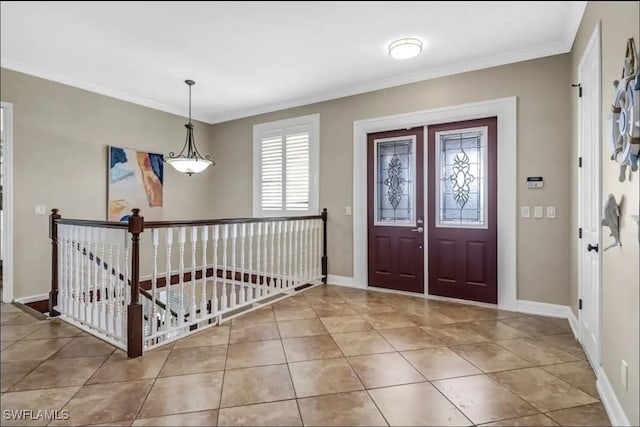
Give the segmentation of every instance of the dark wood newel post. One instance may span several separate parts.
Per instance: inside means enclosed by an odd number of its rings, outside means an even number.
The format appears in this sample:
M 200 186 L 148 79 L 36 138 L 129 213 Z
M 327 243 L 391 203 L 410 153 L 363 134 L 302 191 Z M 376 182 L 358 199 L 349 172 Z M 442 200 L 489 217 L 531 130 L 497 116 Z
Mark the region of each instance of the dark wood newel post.
M 61 218 L 61 216 L 58 209 L 52 209 L 50 215 L 49 232 L 49 236 L 51 240 L 51 256 L 51 289 L 49 295 L 49 316 L 52 317 L 58 316 L 60 313 L 53 309 L 58 303 L 58 236 L 57 227 L 58 225 L 56 221 Z
M 127 312 L 128 316 L 127 321 L 127 351 L 128 357 L 132 358 L 137 357 L 142 355 L 142 329 L 143 325 L 142 318 L 142 306 L 139 302 L 140 261 L 139 246 L 140 235 L 143 231 L 144 227 L 144 218 L 139 215 L 141 209 L 133 209 L 128 224 L 128 230 L 131 235 L 132 246 L 131 261 L 131 297 Z
M 328 269 L 327 246 L 327 221 L 328 213 L 325 207 L 322 212 L 323 230 L 323 245 L 322 268 L 323 283 L 327 284 Z

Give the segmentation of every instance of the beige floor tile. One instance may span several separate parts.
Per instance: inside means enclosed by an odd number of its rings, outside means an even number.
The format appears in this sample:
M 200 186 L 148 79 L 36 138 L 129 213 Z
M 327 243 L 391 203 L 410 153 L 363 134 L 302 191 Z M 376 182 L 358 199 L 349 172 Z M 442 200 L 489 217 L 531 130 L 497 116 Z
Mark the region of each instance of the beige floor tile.
M 0 401 L 0 408 L 3 414 L 5 410 L 32 410 L 34 414 L 41 410 L 62 410 L 65 405 L 79 389 L 79 387 L 70 387 L 68 388 L 58 388 L 38 390 L 4 393 Z M 2 426 L 34 426 L 39 425 L 46 426 L 50 420 L 42 419 L 38 420 L 18 419 L 9 420 L 2 418 Z
M 126 353 L 117 349 L 95 373 L 88 381 L 87 384 L 91 384 L 117 382 L 122 382 L 145 379 L 155 378 L 158 374 L 169 354 L 168 350 L 146 352 L 140 357 L 131 359 L 127 357 Z
M 226 369 L 232 369 L 259 366 L 285 363 L 285 358 L 281 340 L 272 340 L 270 341 L 264 341 L 236 344 L 229 345 L 227 359 Z
M 534 414 L 538 412 L 535 408 L 516 395 L 484 375 L 473 376 L 441 380 L 433 382 L 434 386 L 475 424 L 479 424 L 494 421 L 521 417 Z
M 388 342 L 398 351 L 414 350 L 416 349 L 438 347 L 444 346 L 444 344 L 435 338 L 429 335 L 421 329 L 417 327 L 407 327 L 409 328 L 387 329 L 382 329 L 379 332 L 385 339 Z
M 545 336 L 541 336 L 537 337 L 539 339 L 555 346 L 566 352 L 575 356 L 581 359 L 586 359 L 586 355 L 581 345 L 575 338 L 573 333 L 566 333 L 564 334 L 558 334 Z
M 569 321 L 565 318 L 561 318 L 542 316 L 532 316 L 538 319 L 551 324 L 555 326 L 563 331 L 567 333 L 571 333 L 572 331 Z
M 323 335 L 329 333 L 323 324 L 320 319 L 314 318 L 316 319 L 306 319 L 286 321 L 279 321 L 278 324 L 279 331 L 282 338 L 290 338 L 308 336 Z
M 206 347 L 196 347 L 180 349 L 174 349 L 169 355 L 159 375 L 161 377 L 190 374 L 219 371 L 224 370 L 225 366 L 227 351 L 227 346 L 208 346 Z
M 23 362 L 4 362 L 0 364 L 0 392 L 8 391 L 10 387 L 16 383 L 31 371 L 39 365 L 40 361 L 27 361 Z
M 39 339 L 60 338 L 75 337 L 80 335 L 83 331 L 61 320 L 55 319 L 42 322 L 37 330 L 27 336 L 26 339 Z
M 166 426 L 170 427 L 177 426 L 203 426 L 216 426 L 217 420 L 217 410 L 210 410 L 206 411 L 195 412 L 152 418 L 138 419 L 133 422 L 132 426 L 150 426 L 155 427 Z
M 483 320 L 487 320 L 495 318 L 495 314 L 491 313 L 480 307 L 476 307 L 469 305 L 457 304 L 453 304 L 446 307 L 439 308 L 438 311 L 450 318 L 456 322 L 471 322 Z
M 16 343 L 17 341 L 0 341 L 0 351 L 1 351 Z
M 302 418 L 304 425 L 311 426 L 387 426 L 386 422 L 366 392 L 359 392 L 343 393 L 326 396 L 313 397 L 302 399 L 298 401 Z
M 273 310 L 281 309 L 304 308 L 310 308 L 310 303 L 305 299 L 303 295 L 296 295 L 298 296 L 293 296 L 279 301 L 273 304 Z
M 302 424 L 296 400 L 286 400 L 284 401 L 256 404 L 248 406 L 244 406 L 231 408 L 224 408 L 220 410 L 219 421 L 219 426 L 271 426 L 275 427 L 282 426 L 301 426 Z
M 215 326 L 193 335 L 186 338 L 181 339 L 176 342 L 174 347 L 175 349 L 182 348 L 209 346 L 225 345 L 229 343 L 230 325 L 223 325 L 221 326 Z
M 530 316 L 518 317 L 499 320 L 503 323 L 531 336 L 548 335 L 566 332 L 564 329 L 549 322 Z
M 578 358 L 568 353 L 561 350 L 557 347 L 535 338 L 522 338 L 522 339 L 498 341 L 496 343 L 525 359 L 530 361 L 536 365 L 544 365 L 561 363 L 573 361 L 577 361 Z
M 450 324 L 454 323 L 455 321 L 437 310 L 426 309 L 428 310 L 413 311 L 409 311 L 399 310 L 404 314 L 407 319 L 411 321 L 415 324 L 419 326 L 436 326 Z
M 434 326 L 423 326 L 422 329 L 430 335 L 438 339 L 447 345 L 459 345 L 491 341 L 486 337 L 479 334 L 474 330 L 472 329 L 473 323 L 469 322 L 467 323 L 458 323 Z
M 308 303 L 312 305 L 327 304 L 343 304 L 346 302 L 336 293 L 331 293 L 326 295 L 312 294 L 305 293 L 303 295 L 305 299 Z
M 41 321 L 38 323 L 34 323 L 23 325 L 3 325 L 1 328 L 0 341 L 14 341 L 23 339 L 29 335 L 35 332 L 44 326 Z M 46 338 L 51 338 L 49 337 L 43 337 Z
M 277 321 L 295 320 L 308 319 L 312 319 L 317 318 L 316 314 L 310 306 L 304 307 L 282 307 L 274 308 L 275 317 Z
M 487 320 L 485 321 L 473 322 L 468 325 L 470 330 L 474 331 L 492 341 L 522 338 L 528 336 L 523 332 L 518 330 L 496 320 Z
M 66 421 L 55 422 L 49 425 L 82 425 L 114 422 L 134 419 L 136 413 L 140 408 L 152 385 L 152 380 L 131 381 L 133 382 L 89 385 L 83 386 L 64 408 L 69 411 L 70 419 Z
M 448 348 L 443 347 L 439 348 L 434 348 L 406 351 L 401 353 L 423 376 L 429 380 L 434 380 L 480 374 L 480 370 Z
M 561 425 L 566 426 L 599 426 L 603 427 L 612 425 L 602 404 L 598 403 L 595 404 L 560 410 L 548 413 L 548 416 Z
M 384 313 L 366 314 L 362 314 L 363 318 L 376 329 L 382 329 L 403 328 L 417 326 L 400 313 L 394 312 L 388 313 Z
M 251 324 L 262 323 L 275 322 L 275 318 L 272 306 L 269 306 L 253 311 L 233 319 L 232 321 L 232 325 Z
M 225 373 L 221 404 L 221 408 L 291 399 L 295 398 L 294 390 L 288 368 L 286 364 L 233 370 L 227 370 Z
M 352 316 L 338 316 L 324 317 L 320 319 L 324 325 L 331 334 L 340 333 L 355 332 L 371 330 L 373 328 L 362 317 L 358 315 Z
M 287 361 L 293 362 L 331 358 L 339 357 L 343 355 L 333 339 L 330 335 L 321 335 L 319 336 L 303 337 L 284 339 L 282 341 Z
M 494 422 L 486 424 L 482 424 L 482 426 L 520 427 L 555 426 L 559 425 L 545 415 L 543 414 L 534 415 L 520 418 L 513 419 Z
M 411 384 L 369 390 L 369 393 L 377 406 L 391 426 L 468 426 L 473 424 L 433 386 L 427 382 Z
M 589 394 L 594 397 L 599 399 L 599 394 L 596 387 L 596 381 L 597 379 L 588 361 L 578 361 L 561 364 L 545 366 L 543 369 L 560 378 L 572 385 Z
M 11 388 L 11 391 L 19 391 L 48 388 L 55 388 L 75 386 L 80 386 L 84 384 L 105 360 L 107 356 L 99 356 L 95 357 L 87 357 L 63 359 L 50 359 L 43 362 L 37 367 Z
M 375 331 L 371 330 L 372 331 L 355 332 L 336 334 L 332 335 L 338 345 L 345 356 L 350 356 L 379 353 L 392 352 L 395 350 Z
M 585 393 L 562 380 L 539 368 L 528 368 L 526 369 L 508 371 L 491 374 L 492 378 L 530 403 L 540 411 L 544 412 L 576 406 L 596 403 L 597 399 Z
M 21 311 L 3 312 L 0 313 L 0 326 L 15 325 L 25 325 L 36 324 L 42 321 L 30 315 L 25 313 Z
M 44 360 L 48 358 L 70 342 L 72 338 L 60 338 L 58 339 L 28 340 L 20 341 L 7 348 L 0 353 L 0 360 L 3 362 L 12 362 L 27 361 Z
M 277 325 L 275 322 L 262 322 L 264 323 L 246 324 L 240 324 L 232 323 L 229 341 L 230 344 L 239 343 L 261 341 L 279 339 L 280 337 Z
M 351 304 L 351 306 L 357 313 L 362 315 L 366 314 L 373 315 L 385 313 L 395 313 L 396 311 L 393 307 L 379 300 L 374 301 L 364 302 L 359 303 Z
M 479 343 L 477 344 L 471 344 L 449 347 L 454 351 L 468 361 L 485 372 L 494 372 L 513 369 L 531 367 L 532 363 L 522 358 L 500 346 L 494 343 Z
M 398 353 L 384 353 L 378 354 L 348 357 L 348 360 L 351 366 L 367 389 L 381 387 L 419 382 L 425 381 L 424 377 Z
M 69 358 L 80 357 L 103 356 L 107 356 L 114 352 L 116 348 L 112 345 L 93 336 L 80 336 L 75 338 L 74 338 L 63 348 L 55 354 L 54 358 Z
M 290 362 L 289 366 L 297 398 L 333 393 L 361 390 L 364 388 L 347 361 L 343 358 L 337 358 L 335 359 L 328 359 L 291 363 Z
M 94 427 L 130 427 L 132 424 L 132 420 L 127 420 L 129 421 L 121 421 L 110 423 L 106 423 L 92 424 L 89 426 Z
M 223 379 L 223 372 L 206 373 L 160 378 L 156 380 L 137 418 L 149 418 L 182 413 L 218 409 Z
M 326 304 L 323 303 L 319 304 L 312 304 L 312 308 L 318 317 L 324 317 L 347 316 L 356 315 L 357 313 L 349 304 L 343 303 L 334 303 Z

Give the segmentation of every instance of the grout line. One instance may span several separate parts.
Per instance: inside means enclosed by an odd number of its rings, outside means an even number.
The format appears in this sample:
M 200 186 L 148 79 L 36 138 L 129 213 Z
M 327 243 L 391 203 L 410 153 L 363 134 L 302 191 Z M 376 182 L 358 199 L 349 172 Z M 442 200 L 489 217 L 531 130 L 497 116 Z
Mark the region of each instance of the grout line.
M 224 381 L 226 377 L 227 369 L 227 364 L 230 346 L 231 328 L 229 324 L 229 333 L 227 341 L 227 349 L 225 355 L 225 360 L 223 369 L 222 380 L 220 388 L 220 395 L 217 409 L 216 414 L 216 425 L 219 425 L 220 412 L 222 408 L 221 407 L 222 398 L 224 390 Z

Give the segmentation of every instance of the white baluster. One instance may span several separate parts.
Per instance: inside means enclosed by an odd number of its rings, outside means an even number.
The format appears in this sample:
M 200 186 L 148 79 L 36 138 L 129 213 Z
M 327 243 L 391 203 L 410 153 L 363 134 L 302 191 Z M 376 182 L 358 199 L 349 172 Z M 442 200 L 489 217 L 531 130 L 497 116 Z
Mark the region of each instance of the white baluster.
M 264 290 L 261 284 L 262 273 L 261 270 L 261 250 L 262 228 L 262 223 L 257 223 L 257 229 L 256 234 L 257 242 L 256 249 L 257 247 L 256 254 L 256 297 L 260 297 L 264 295 Z
M 218 306 L 217 285 L 218 256 L 219 227 L 219 225 L 213 225 L 212 231 L 213 247 L 213 272 L 212 276 L 213 278 L 212 289 L 211 310 L 211 314 L 215 314 L 219 310 Z
M 122 315 L 120 319 L 120 332 L 119 336 L 125 339 L 126 335 L 127 327 L 126 321 L 127 307 L 130 303 L 131 298 L 130 275 L 130 270 L 129 272 L 130 265 L 129 261 L 130 257 L 130 253 L 131 239 L 129 233 L 123 230 L 124 240 L 123 258 L 124 266 L 124 280 L 120 281 L 122 308 Z
M 317 253 L 316 258 L 316 278 L 320 278 L 322 275 L 322 231 L 323 229 L 321 220 L 316 220 L 316 237 L 317 235 L 316 244 Z
M 244 277 L 245 269 L 244 271 L 245 265 L 245 250 L 246 228 L 246 224 L 242 223 L 240 228 L 241 232 L 241 250 L 240 273 L 240 304 L 244 304 L 246 301 L 246 294 Z
M 293 272 L 293 285 L 296 286 L 299 284 L 299 249 L 298 238 L 300 227 L 299 221 L 295 220 L 293 223 L 294 228 L 293 231 L 294 236 L 293 237 L 294 250 L 293 257 L 293 265 L 294 263 Z
M 84 253 L 85 243 L 85 239 L 86 227 L 79 227 L 79 247 L 80 289 L 81 303 L 80 320 L 86 323 L 87 319 L 87 292 L 88 294 L 87 285 L 87 278 L 85 272 L 85 258 Z
M 165 321 L 163 326 L 163 330 L 167 330 L 171 329 L 172 325 L 171 298 L 171 258 L 172 254 L 173 234 L 173 228 L 167 228 L 166 233 L 166 263 L 165 284 L 166 300 Z
M 265 222 L 263 225 L 264 232 L 263 237 L 263 294 L 270 294 L 268 279 L 268 250 L 269 228 L 269 222 Z
M 305 247 L 305 262 L 306 260 L 305 267 L 305 283 L 309 283 L 311 278 L 311 229 L 312 223 L 310 220 L 306 220 Z
M 113 244 L 109 242 L 106 248 L 107 252 L 107 271 L 108 279 L 107 308 L 107 331 L 114 333 L 114 319 L 115 315 L 114 298 L 114 267 Z
M 208 226 L 204 225 L 202 228 L 202 267 L 201 298 L 200 317 L 203 318 L 207 315 L 207 298 L 206 294 L 207 274 L 207 256 L 208 234 Z
M 276 222 L 278 223 L 274 223 L 274 236 L 276 239 L 276 251 L 273 256 L 276 258 L 275 267 L 275 272 L 274 276 L 276 279 L 274 283 L 276 288 L 282 288 L 281 263 L 281 241 L 282 225 L 281 221 Z
M 274 292 L 276 288 L 275 277 L 275 249 L 276 229 L 276 225 L 275 221 L 270 223 L 271 232 L 270 257 L 269 278 L 270 290 Z
M 228 307 L 227 294 L 227 264 L 228 258 L 227 254 L 228 250 L 228 241 L 229 229 L 228 224 L 223 224 L 223 256 L 222 275 L 223 281 L 222 279 L 221 311 L 225 311 Z
M 98 255 L 99 261 L 98 266 L 100 273 L 100 319 L 99 324 L 101 329 L 107 330 L 107 308 L 108 298 L 106 269 L 104 267 L 106 251 L 106 233 L 104 228 L 100 228 L 98 233 L 99 245 Z
M 113 330 L 115 335 L 119 336 L 122 305 L 120 298 L 121 268 L 120 244 L 116 244 L 115 246 L 114 261 L 115 271 L 114 284 L 114 293 L 112 297 L 114 298 L 114 321 Z
M 237 232 L 238 227 L 236 223 L 234 223 L 232 229 L 232 252 L 231 281 L 230 306 L 231 308 L 235 307 L 236 303 L 236 276 L 236 254 Z
M 248 285 L 247 289 L 249 294 L 247 300 L 252 302 L 258 295 L 254 294 L 255 288 L 253 281 L 252 258 L 253 260 L 253 228 L 254 224 L 249 222 L 248 227 L 248 239 L 249 237 L 248 246 L 249 250 L 248 255 L 249 255 L 248 260 Z
M 196 259 L 197 237 L 197 226 L 191 226 L 191 247 L 192 257 L 191 280 L 191 294 L 190 315 L 189 320 L 193 321 L 197 318 L 196 293 L 196 286 L 197 282 L 196 277 Z
M 150 318 L 151 326 L 151 335 L 155 334 L 157 331 L 157 308 L 156 310 L 157 303 L 156 299 L 157 291 L 157 280 L 158 272 L 157 261 L 158 255 L 159 237 L 159 233 L 158 229 L 154 228 L 151 231 L 152 255 L 152 260 L 153 266 L 151 287 L 152 301 L 151 300 L 152 305 Z
M 314 281 L 317 277 L 316 272 L 316 265 L 317 267 L 316 259 L 317 255 L 316 251 L 317 247 L 316 243 L 317 233 L 316 235 L 317 227 L 317 220 L 311 220 L 311 273 L 311 277 Z
M 179 294 L 178 321 L 178 325 L 182 325 L 185 320 L 184 295 L 184 256 L 186 236 L 186 228 L 182 226 L 179 230 L 179 257 L 180 255 L 179 264 L 179 288 L 180 296 Z
M 93 323 L 96 327 L 100 325 L 100 305 L 99 301 L 100 289 L 99 275 L 98 252 L 99 234 L 100 228 L 92 228 L 92 244 L 93 248 L 92 253 L 92 260 L 90 261 L 93 267 L 93 283 L 94 287 L 93 294 Z
M 288 279 L 288 287 L 291 288 L 293 287 L 293 279 L 294 265 L 293 260 L 294 254 L 293 241 L 294 231 L 293 226 L 294 228 L 294 222 L 288 221 L 287 225 L 288 233 L 287 237 L 288 243 L 288 254 L 287 261 L 288 267 L 287 271 Z

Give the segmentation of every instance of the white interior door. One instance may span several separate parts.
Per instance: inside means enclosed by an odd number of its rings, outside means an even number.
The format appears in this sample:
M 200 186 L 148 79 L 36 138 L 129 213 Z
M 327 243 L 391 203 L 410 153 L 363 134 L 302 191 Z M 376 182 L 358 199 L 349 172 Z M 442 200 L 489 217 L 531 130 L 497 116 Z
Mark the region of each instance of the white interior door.
M 601 189 L 600 179 L 601 159 L 601 122 L 600 117 L 601 105 L 600 48 L 599 25 L 594 32 L 580 63 L 578 70 L 581 95 L 578 99 L 579 105 L 579 153 L 582 165 L 579 171 L 579 224 L 582 236 L 578 244 L 579 276 L 579 295 L 581 309 L 579 313 L 580 333 L 580 340 L 593 366 L 598 366 L 600 361 L 600 293 L 601 277 L 600 273 L 601 259 L 600 231 Z

